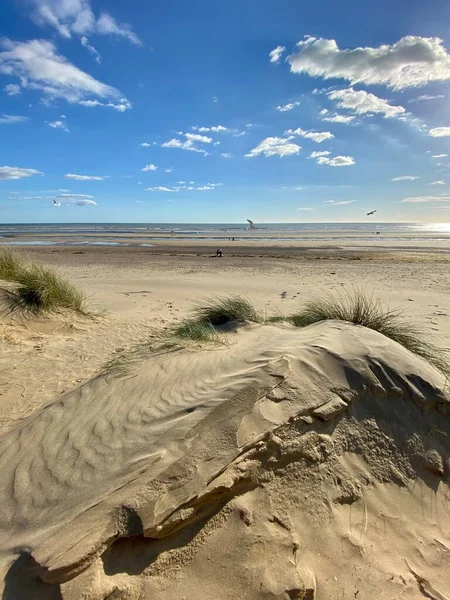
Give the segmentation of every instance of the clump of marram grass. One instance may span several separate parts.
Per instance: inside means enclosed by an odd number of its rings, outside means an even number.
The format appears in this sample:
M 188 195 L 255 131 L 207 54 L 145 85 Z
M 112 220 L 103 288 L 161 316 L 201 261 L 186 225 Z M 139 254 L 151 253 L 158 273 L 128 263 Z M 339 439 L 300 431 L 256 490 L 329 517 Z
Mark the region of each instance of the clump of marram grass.
M 187 340 L 203 342 L 214 342 L 219 341 L 219 333 L 211 323 L 206 323 L 194 320 L 195 319 L 186 319 L 174 328 L 171 333 L 174 340 Z
M 219 327 L 231 323 L 236 323 L 248 321 L 258 323 L 262 320 L 252 304 L 246 299 L 239 296 L 231 296 L 223 298 L 217 297 L 207 300 L 206 303 L 198 305 L 193 311 L 192 316 L 192 320 L 200 323 L 212 325 L 214 327 Z
M 17 279 L 22 271 L 24 270 L 26 264 L 24 260 L 16 253 L 11 250 L 7 249 L 0 252 L 0 280 L 11 282 L 17 281 Z
M 52 312 L 62 309 L 67 309 L 84 314 L 88 314 L 85 307 L 86 299 L 83 291 L 48 267 L 24 261 L 20 256 L 10 251 L 0 252 L 0 279 L 13 283 L 15 286 L 7 291 L 4 297 L 11 310 L 22 310 L 36 313 L 43 312 Z
M 339 320 L 357 324 L 376 331 L 397 342 L 412 352 L 425 359 L 436 367 L 447 376 L 450 376 L 450 366 L 447 360 L 445 351 L 424 338 L 417 326 L 408 322 L 404 319 L 400 310 L 384 306 L 381 301 L 357 291 L 350 291 L 335 297 L 329 295 L 309 301 L 301 311 L 289 317 L 289 321 L 297 327 L 304 327 L 325 320 Z

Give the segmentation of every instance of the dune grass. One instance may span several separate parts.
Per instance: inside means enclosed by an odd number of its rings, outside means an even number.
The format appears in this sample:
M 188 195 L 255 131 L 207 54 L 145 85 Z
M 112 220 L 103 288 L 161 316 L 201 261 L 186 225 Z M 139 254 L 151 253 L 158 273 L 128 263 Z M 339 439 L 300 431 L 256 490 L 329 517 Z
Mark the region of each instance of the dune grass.
M 11 282 L 16 281 L 20 274 L 23 270 L 25 266 L 25 261 L 16 253 L 7 249 L 0 252 L 0 280 Z
M 219 340 L 219 333 L 212 324 L 200 322 L 192 319 L 186 319 L 174 328 L 171 333 L 174 339 L 207 342 L 211 341 L 213 342 Z
M 446 351 L 425 339 L 417 326 L 405 320 L 400 310 L 384 306 L 381 301 L 358 291 L 349 291 L 336 296 L 328 295 L 310 301 L 297 313 L 287 318 L 295 327 L 304 327 L 325 320 L 339 320 L 357 324 L 376 331 L 395 341 L 417 355 L 425 359 L 446 375 L 450 376 L 450 368 Z
M 15 284 L 12 290 L 8 290 L 4 297 L 11 310 L 22 310 L 36 313 L 43 312 L 53 312 L 62 309 L 68 309 L 83 314 L 88 314 L 86 310 L 86 300 L 84 292 L 79 288 L 71 283 L 52 269 L 41 265 L 25 261 L 21 256 L 11 251 L 7 250 L 0 252 L 0 279 Z
M 238 296 L 231 296 L 227 297 L 216 297 L 206 300 L 204 304 L 199 304 L 193 311 L 192 316 L 192 320 L 205 324 L 209 324 L 214 327 L 219 327 L 231 323 L 236 323 L 248 321 L 253 322 L 261 322 L 261 318 L 258 314 L 253 305 L 245 298 Z

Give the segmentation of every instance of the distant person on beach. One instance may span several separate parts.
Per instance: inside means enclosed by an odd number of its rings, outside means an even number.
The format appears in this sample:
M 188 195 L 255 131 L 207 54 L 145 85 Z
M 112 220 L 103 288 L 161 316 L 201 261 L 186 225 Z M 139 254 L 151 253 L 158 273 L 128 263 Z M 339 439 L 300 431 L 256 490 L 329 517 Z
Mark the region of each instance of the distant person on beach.
M 216 251 L 216 257 L 221 257 L 223 256 L 223 252 L 221 248 L 218 248 Z

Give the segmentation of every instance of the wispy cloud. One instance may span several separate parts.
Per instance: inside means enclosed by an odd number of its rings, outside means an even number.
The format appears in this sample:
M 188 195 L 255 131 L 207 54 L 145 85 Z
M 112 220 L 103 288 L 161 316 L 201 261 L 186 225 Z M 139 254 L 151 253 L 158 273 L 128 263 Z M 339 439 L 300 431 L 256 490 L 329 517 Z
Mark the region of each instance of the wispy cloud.
M 407 197 L 400 201 L 403 203 L 422 203 L 445 202 L 450 202 L 450 195 L 444 195 L 442 196 L 425 196 Z
M 294 130 L 290 129 L 285 131 L 285 135 L 293 136 L 295 135 L 303 137 L 307 139 L 311 139 L 313 141 L 317 143 L 321 143 L 326 140 L 333 139 L 335 136 L 330 132 L 322 132 L 306 131 L 299 127 Z
M 336 107 L 351 110 L 359 115 L 368 114 L 381 114 L 386 118 L 390 118 L 397 117 L 406 112 L 404 107 L 400 106 L 392 106 L 388 101 L 368 92 L 361 90 L 357 91 L 352 88 L 341 90 L 336 90 L 328 93 L 328 97 L 332 100 L 336 102 Z
M 218 126 L 207 126 L 209 127 L 201 126 L 193 126 L 192 129 L 201 133 L 213 132 L 214 133 L 224 133 L 233 131 L 235 131 L 227 127 L 220 125 L 216 125 Z
M 293 110 L 295 107 L 300 105 L 301 103 L 298 101 L 295 102 L 286 104 L 287 105 L 280 105 L 276 107 L 276 110 L 280 112 L 287 112 Z
M 80 40 L 82 45 L 88 50 L 90 54 L 94 56 L 96 62 L 99 64 L 101 63 L 101 56 L 100 54 L 94 46 L 90 44 L 88 39 L 86 36 L 82 36 Z
M 232 157 L 233 156 L 229 153 L 221 153 L 221 155 L 222 157 L 227 159 Z
M 52 122 L 46 121 L 46 122 L 51 128 L 64 130 L 65 132 L 69 132 L 69 130 L 66 123 L 65 118 L 61 118 L 60 120 L 50 121 Z
M 188 182 L 182 181 L 178 181 L 178 185 L 170 187 L 162 186 L 158 186 L 147 188 L 145 188 L 145 191 L 158 192 L 173 192 L 175 193 L 183 191 L 211 191 L 222 185 L 222 183 L 209 183 L 198 185 L 193 185 L 196 183 L 194 181 Z
M 41 171 L 35 169 L 15 167 L 6 166 L 2 166 L 0 169 L 0 180 L 15 180 L 29 177 L 35 175 L 44 175 Z
M 435 96 L 429 95 L 421 95 L 416 98 L 411 99 L 407 102 L 410 103 L 414 103 L 438 99 L 442 99 L 446 96 L 442 95 L 433 95 Z
M 281 57 L 285 50 L 285 46 L 278 46 L 272 50 L 269 54 L 270 62 L 273 63 L 277 63 L 279 62 Z
M 141 148 L 142 147 L 146 147 L 146 148 L 151 146 L 151 144 L 147 142 L 142 142 L 144 143 L 140 143 Z
M 322 120 L 326 122 L 339 123 L 343 124 L 347 124 L 351 122 L 355 119 L 355 115 L 344 115 L 336 113 L 331 113 L 326 109 L 322 109 L 319 114 Z
M 10 96 L 15 96 L 20 94 L 21 93 L 21 89 L 19 85 L 15 84 L 8 84 L 4 86 L 4 90 L 7 95 Z
M 118 90 L 97 80 L 71 63 L 64 57 L 57 52 L 55 45 L 51 42 L 43 40 L 32 40 L 25 42 L 18 42 L 3 38 L 0 42 L 0 48 L 4 48 L 0 53 L 0 72 L 17 77 L 22 88 L 40 91 L 46 99 L 62 98 L 71 103 L 77 103 L 87 106 L 109 106 L 121 111 L 131 107 L 130 103 L 122 96 Z M 106 99 L 106 102 L 98 100 L 98 98 Z
M 429 135 L 433 137 L 446 137 L 450 136 L 450 127 L 436 127 L 438 128 L 433 128 L 429 130 Z
M 23 116 L 15 115 L 2 114 L 0 117 L 0 124 L 13 124 L 27 121 L 28 117 Z
M 445 185 L 445 181 L 443 180 L 435 180 L 437 181 L 430 182 L 429 185 Z
M 266 157 L 276 156 L 283 157 L 298 154 L 302 147 L 291 141 L 292 137 L 285 138 L 275 137 L 268 137 L 263 140 L 254 148 L 244 156 L 248 158 L 252 158 L 259 155 L 263 155 Z
M 209 154 L 205 150 L 195 145 L 196 143 L 209 144 L 213 142 L 212 138 L 198 134 L 178 132 L 179 135 L 184 135 L 186 139 L 183 141 L 179 139 L 175 138 L 161 144 L 161 147 L 168 148 L 177 148 L 189 151 L 193 151 L 207 156 Z
M 54 206 L 61 206 L 62 204 L 68 206 L 96 206 L 97 204 L 92 195 L 78 194 L 61 194 L 52 198 Z
M 63 176 L 67 179 L 82 181 L 103 181 L 105 178 L 105 176 L 82 175 L 72 173 L 68 173 Z
M 145 171 L 156 171 L 158 167 L 156 165 L 152 164 L 149 164 L 140 170 Z
M 41 26 L 49 26 L 54 28 L 63 38 L 71 38 L 73 34 L 78 36 L 91 34 L 112 35 L 125 38 L 132 43 L 137 45 L 141 44 L 140 40 L 128 24 L 118 24 L 113 17 L 107 13 L 102 13 L 98 20 L 92 10 L 90 0 L 31 0 L 34 5 L 34 10 L 32 16 L 35 22 Z
M 343 205 L 347 205 L 351 204 L 355 202 L 354 200 L 341 201 L 329 200 L 330 201 L 325 201 L 324 204 L 329 205 L 336 206 Z
M 432 81 L 445 81 L 450 79 L 450 56 L 443 45 L 443 40 L 436 37 L 428 38 L 417 36 L 405 36 L 392 45 L 384 44 L 378 47 L 362 47 L 341 50 L 335 40 L 308 36 L 297 44 L 297 51 L 286 58 L 292 73 L 305 74 L 315 77 L 342 79 L 347 80 L 352 84 L 385 85 L 396 90 L 422 86 Z
M 308 158 L 309 159 L 317 159 L 317 158 L 330 155 L 332 153 L 329 151 L 313 151 Z
M 439 158 L 444 158 L 448 156 L 449 155 L 445 153 L 441 153 L 443 154 L 432 155 L 432 158 L 441 159 Z
M 394 182 L 412 181 L 416 180 L 420 178 L 420 176 L 404 175 L 406 176 L 399 176 L 391 179 L 391 180 L 389 181 Z
M 317 158 L 317 164 L 321 165 L 325 165 L 335 167 L 354 166 L 355 162 L 354 158 L 350 156 L 338 156 L 331 158 L 331 159 L 325 156 L 321 156 Z

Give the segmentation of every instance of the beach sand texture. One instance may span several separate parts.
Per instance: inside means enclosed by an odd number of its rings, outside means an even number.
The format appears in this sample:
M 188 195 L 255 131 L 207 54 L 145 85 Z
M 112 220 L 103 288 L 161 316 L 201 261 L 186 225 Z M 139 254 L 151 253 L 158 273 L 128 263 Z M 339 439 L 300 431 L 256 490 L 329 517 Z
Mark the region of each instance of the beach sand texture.
M 4 599 L 123 599 L 242 598 L 293 599 L 450 598 L 450 399 L 446 378 L 429 364 L 376 332 L 341 322 L 324 322 L 300 330 L 287 325 L 246 325 L 226 335 L 226 343 L 140 356 L 123 372 L 101 373 L 101 366 L 109 356 L 126 357 L 126 347 L 172 323 L 196 300 L 212 292 L 247 292 L 262 311 L 290 310 L 321 290 L 341 289 L 341 281 L 376 287 L 382 297 L 410 303 L 428 333 L 436 321 L 442 346 L 448 338 L 448 271 L 446 262 L 398 261 L 358 261 L 294 262 L 271 258 L 227 264 L 225 256 L 218 273 L 198 257 L 147 259 L 122 265 L 114 253 L 76 255 L 40 249 L 40 260 L 59 265 L 78 283 L 84 283 L 94 305 L 109 307 L 109 314 L 89 320 L 64 316 L 28 319 L 9 315 L 2 316 L 2 375 L 6 385 L 0 401 L 3 434 L 0 440 L 1 563 Z

